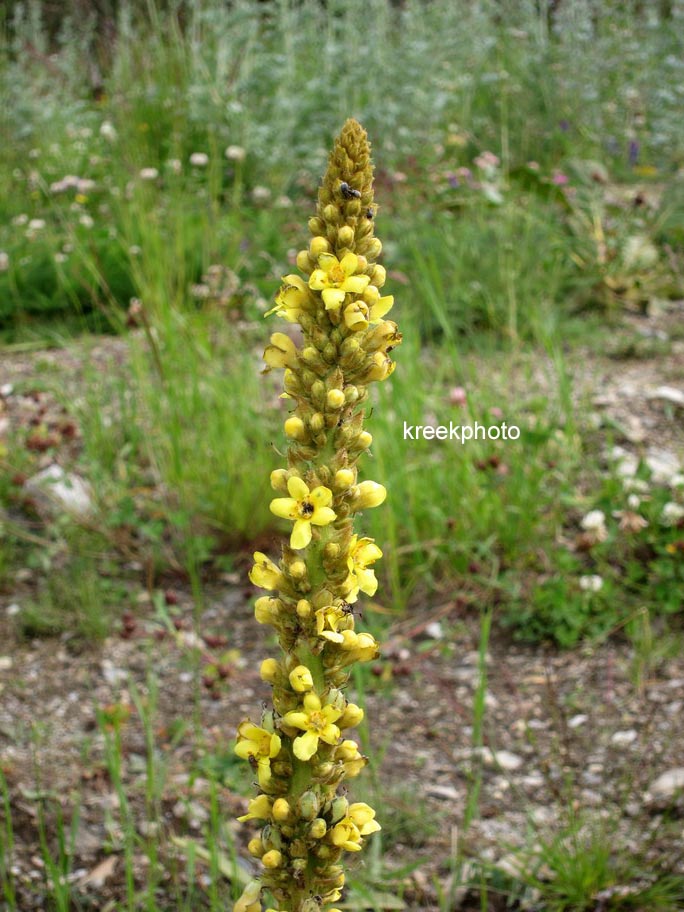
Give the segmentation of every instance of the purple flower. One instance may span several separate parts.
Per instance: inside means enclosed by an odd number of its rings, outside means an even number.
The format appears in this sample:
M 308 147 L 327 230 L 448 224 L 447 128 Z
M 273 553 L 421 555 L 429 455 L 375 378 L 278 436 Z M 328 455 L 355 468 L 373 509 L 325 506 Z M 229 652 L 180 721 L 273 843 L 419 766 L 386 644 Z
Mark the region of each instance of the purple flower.
M 570 128 L 570 124 L 568 120 L 562 118 L 559 122 L 559 127 L 562 132 L 568 132 Z
M 639 142 L 635 140 L 631 140 L 629 144 L 629 151 L 628 156 L 630 165 L 635 166 L 637 162 L 639 157 L 640 147 Z
M 449 185 L 452 189 L 456 189 L 461 185 L 456 175 L 452 173 L 447 174 L 447 180 Z

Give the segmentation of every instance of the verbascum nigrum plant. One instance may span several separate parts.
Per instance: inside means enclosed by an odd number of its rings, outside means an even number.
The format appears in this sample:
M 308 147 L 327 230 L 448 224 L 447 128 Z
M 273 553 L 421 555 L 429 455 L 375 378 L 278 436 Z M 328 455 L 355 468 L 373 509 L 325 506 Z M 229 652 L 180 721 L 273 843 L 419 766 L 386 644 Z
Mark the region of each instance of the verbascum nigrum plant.
M 293 408 L 283 427 L 290 442 L 286 467 L 274 470 L 270 481 L 278 496 L 270 504 L 273 514 L 293 523 L 279 563 L 257 551 L 249 577 L 255 585 L 271 593 L 256 600 L 255 619 L 276 629 L 281 649 L 280 655 L 263 660 L 260 677 L 272 685 L 273 707 L 265 710 L 258 725 L 247 719 L 238 726 L 236 753 L 250 763 L 258 780 L 259 792 L 240 821 L 255 821 L 260 829 L 247 848 L 261 862 L 262 874 L 248 885 L 234 907 L 235 912 L 260 912 L 262 891 L 270 892 L 282 912 L 319 912 L 340 899 L 345 880 L 344 855 L 362 850 L 365 839 L 381 828 L 370 805 L 346 798 L 346 781 L 358 775 L 368 761 L 348 732 L 362 721 L 364 711 L 344 696 L 353 664 L 373 660 L 380 650 L 372 634 L 358 630 L 353 610 L 361 592 L 373 597 L 378 585 L 372 565 L 383 555 L 373 540 L 354 531 L 355 514 L 384 503 L 386 488 L 371 480 L 358 481 L 357 463 L 373 442 L 364 426 L 369 384 L 389 378 L 395 366 L 389 354 L 402 340 L 395 323 L 384 318 L 393 305 L 393 297 L 382 293 L 387 272 L 377 261 L 383 245 L 374 235 L 373 171 L 366 132 L 350 118 L 336 140 L 319 193 L 316 213 L 308 223 L 313 238 L 296 260 L 299 273 L 285 276 L 271 313 L 301 327 L 301 343 L 285 332 L 274 332 L 263 356 L 268 369 L 284 369 L 284 395 Z

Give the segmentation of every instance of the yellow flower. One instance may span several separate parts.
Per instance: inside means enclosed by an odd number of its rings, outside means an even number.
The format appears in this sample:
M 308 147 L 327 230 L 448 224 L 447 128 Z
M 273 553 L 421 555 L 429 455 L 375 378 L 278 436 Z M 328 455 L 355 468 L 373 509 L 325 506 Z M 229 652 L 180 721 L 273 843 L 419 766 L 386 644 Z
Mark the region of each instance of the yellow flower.
M 270 509 L 277 516 L 293 521 L 294 525 L 290 541 L 291 548 L 298 550 L 305 548 L 310 543 L 312 536 L 311 525 L 324 526 L 329 524 L 336 519 L 336 514 L 329 506 L 333 498 L 332 491 L 323 486 L 319 486 L 311 491 L 304 481 L 297 477 L 293 477 L 288 480 L 287 487 L 291 496 L 287 498 L 277 498 L 271 502 Z
M 360 753 L 356 742 L 351 739 L 348 739 L 341 742 L 335 750 L 335 760 L 343 762 L 346 778 L 353 778 L 357 776 L 368 762 L 367 758 Z
M 261 552 L 255 552 L 253 556 L 255 563 L 249 573 L 249 578 L 254 585 L 267 590 L 275 590 L 279 588 L 283 581 L 283 575 L 279 569 L 266 555 Z
M 345 255 L 340 262 L 335 255 L 327 253 L 321 254 L 318 259 L 319 267 L 312 272 L 309 281 L 309 287 L 315 291 L 321 291 L 326 310 L 338 310 L 344 302 L 346 293 L 362 294 L 370 282 L 368 275 L 355 275 L 359 265 L 359 259 L 357 255 L 350 252 Z
M 249 801 L 248 806 L 248 811 L 245 815 L 238 817 L 238 821 L 243 822 L 252 819 L 268 820 L 270 818 L 272 799 L 264 793 Z
M 371 634 L 364 632 L 358 634 L 352 630 L 344 630 L 342 633 L 343 638 L 342 647 L 346 652 L 346 664 L 350 664 L 354 662 L 370 661 L 377 657 L 379 650 L 377 642 Z
M 350 601 L 355 601 L 360 590 L 371 597 L 377 592 L 378 582 L 372 569 L 368 569 L 369 565 L 382 557 L 382 551 L 371 538 L 359 538 L 355 535 L 351 538 L 348 561 L 348 568 L 353 581 L 353 587 L 348 597 Z
M 339 623 L 349 615 L 341 606 L 326 606 L 319 609 L 315 612 L 317 632 L 318 635 L 327 639 L 332 642 L 341 643 L 344 641 L 344 636 L 338 631 Z
M 335 745 L 340 737 L 340 728 L 334 724 L 343 713 L 329 705 L 322 706 L 319 698 L 316 694 L 310 693 L 304 697 L 302 710 L 290 711 L 283 716 L 283 724 L 302 730 L 304 734 L 297 737 L 293 743 L 293 750 L 296 757 L 303 761 L 308 761 L 318 750 L 319 739 L 330 745 Z
M 305 665 L 299 665 L 289 673 L 289 680 L 292 687 L 296 692 L 303 693 L 313 689 L 314 684 L 311 672 Z
M 308 297 L 307 284 L 299 277 L 293 273 L 283 277 L 284 284 L 280 289 L 276 297 L 276 305 L 264 314 L 265 318 L 274 312 L 289 322 L 298 322 L 302 313 L 306 308 Z
M 371 480 L 363 482 L 357 486 L 354 492 L 353 509 L 358 511 L 381 505 L 385 501 L 387 493 L 384 486 Z
M 270 760 L 277 756 L 281 748 L 281 740 L 279 736 L 255 725 L 248 720 L 244 720 L 238 727 L 238 741 L 234 749 L 236 754 L 241 758 L 256 762 L 257 766 L 259 783 L 262 788 L 271 780 Z
M 395 298 L 391 295 L 381 296 L 378 288 L 374 285 L 369 285 L 363 293 L 363 301 L 367 304 L 369 311 L 369 322 L 373 324 L 380 322 L 393 306 Z
M 252 880 L 246 886 L 242 894 L 233 906 L 233 912 L 261 912 L 261 905 L 260 898 L 262 886 L 259 880 Z
M 333 844 L 348 851 L 360 851 L 362 847 L 362 837 L 367 836 L 382 829 L 375 819 L 375 811 L 365 803 L 360 802 L 350 805 L 348 814 L 332 828 L 330 837 Z
M 269 368 L 294 368 L 297 364 L 297 350 L 295 345 L 291 338 L 285 334 L 280 332 L 272 334 L 270 341 L 272 343 L 265 349 L 263 358 Z

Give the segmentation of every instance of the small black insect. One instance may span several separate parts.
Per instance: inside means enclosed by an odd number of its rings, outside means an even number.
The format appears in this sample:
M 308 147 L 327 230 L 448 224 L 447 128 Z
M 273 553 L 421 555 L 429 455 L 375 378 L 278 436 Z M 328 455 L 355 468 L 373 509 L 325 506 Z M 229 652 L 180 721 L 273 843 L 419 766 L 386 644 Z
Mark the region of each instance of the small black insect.
M 316 511 L 314 506 L 310 501 L 305 501 L 302 505 L 301 511 L 304 516 L 312 515 Z
M 351 187 L 347 182 L 344 181 L 340 183 L 340 191 L 345 199 L 361 199 L 361 192 Z
M 366 218 L 370 220 L 372 220 L 374 216 L 374 212 L 372 208 L 368 208 L 366 212 Z

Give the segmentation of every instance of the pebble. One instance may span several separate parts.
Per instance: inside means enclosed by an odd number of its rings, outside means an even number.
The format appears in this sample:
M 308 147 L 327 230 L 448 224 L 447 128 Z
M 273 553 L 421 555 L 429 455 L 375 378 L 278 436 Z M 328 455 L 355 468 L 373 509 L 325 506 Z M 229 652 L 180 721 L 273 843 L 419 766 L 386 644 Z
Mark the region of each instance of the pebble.
M 38 507 L 48 512 L 54 512 L 56 507 L 80 519 L 91 517 L 95 509 L 90 485 L 84 480 L 74 473 L 67 473 L 58 465 L 52 464 L 27 480 L 24 485 L 24 489 L 36 500 Z
M 615 732 L 611 737 L 611 742 L 618 746 L 626 746 L 634 742 L 637 738 L 637 732 L 633 729 Z
M 661 774 L 651 785 L 645 797 L 645 805 L 655 807 L 666 807 L 680 793 L 684 793 L 684 767 L 673 768 Z
M 579 727 L 587 722 L 589 717 L 585 714 L 579 714 L 574 716 L 568 720 L 568 728 L 574 729 Z
M 651 393 L 649 394 L 649 398 L 663 400 L 680 407 L 684 407 L 684 391 L 668 386 L 660 386 Z

